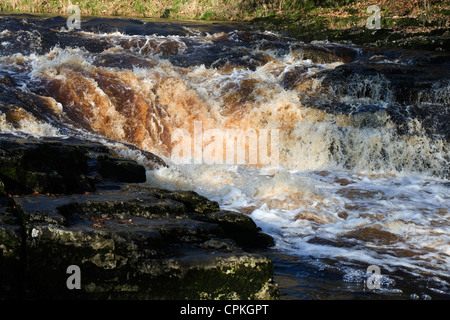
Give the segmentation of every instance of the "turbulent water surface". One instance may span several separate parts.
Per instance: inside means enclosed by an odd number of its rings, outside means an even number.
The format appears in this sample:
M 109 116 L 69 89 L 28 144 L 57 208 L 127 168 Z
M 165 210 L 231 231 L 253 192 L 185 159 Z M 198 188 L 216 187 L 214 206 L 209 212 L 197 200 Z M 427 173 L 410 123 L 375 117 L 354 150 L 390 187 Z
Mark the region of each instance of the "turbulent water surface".
M 159 155 L 169 166 L 148 171 L 148 183 L 165 188 L 190 189 L 219 202 L 222 208 L 246 212 L 267 233 L 274 237 L 277 246 L 271 252 L 283 299 L 392 298 L 407 299 L 450 298 L 450 150 L 450 55 L 445 52 L 418 52 L 396 49 L 388 50 L 322 42 L 306 44 L 246 25 L 218 23 L 178 22 L 94 18 L 82 21 L 80 30 L 67 31 L 65 17 L 0 16 L 0 131 L 25 136 L 77 136 L 101 141 L 116 148 L 119 153 L 145 163 L 145 157 L 138 151 L 128 148 L 128 144 Z M 174 162 L 174 150 L 180 151 L 180 131 L 193 146 L 191 163 Z M 234 132 L 238 148 L 229 160 L 225 156 L 228 145 L 216 137 L 226 132 Z M 369 265 L 379 268 L 380 277 L 370 272 Z M 259 149 L 255 161 L 251 161 L 255 148 Z

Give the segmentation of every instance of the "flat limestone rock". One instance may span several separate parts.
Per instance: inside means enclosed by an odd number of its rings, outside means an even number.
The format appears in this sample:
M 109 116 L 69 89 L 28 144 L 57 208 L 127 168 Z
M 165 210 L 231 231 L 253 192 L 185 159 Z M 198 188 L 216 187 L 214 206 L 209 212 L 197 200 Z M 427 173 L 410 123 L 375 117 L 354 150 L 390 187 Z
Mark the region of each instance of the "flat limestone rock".
M 278 296 L 277 285 L 272 281 L 273 271 L 272 261 L 264 255 L 250 252 L 273 245 L 273 239 L 263 233 L 249 217 L 243 213 L 221 210 L 219 204 L 191 191 L 178 191 L 158 189 L 146 183 L 145 167 L 130 159 L 124 159 L 100 143 L 70 138 L 28 139 L 2 134 L 0 138 L 0 253 L 0 298 L 52 299 L 272 299 Z M 145 154 L 154 167 L 165 164 L 152 154 Z
M 184 205 L 197 201 L 198 207 L 209 207 L 206 203 L 201 206 L 200 201 L 210 201 L 196 194 L 161 190 L 135 190 L 131 187 L 124 190 L 107 190 L 97 193 L 56 196 L 36 194 L 11 197 L 15 213 L 21 224 L 16 226 L 15 235 L 23 233 L 25 237 L 15 237 L 17 246 L 21 248 L 18 260 L 24 271 L 23 279 L 17 279 L 26 289 L 26 298 L 62 299 L 69 298 L 96 299 L 272 299 L 278 296 L 277 286 L 272 281 L 273 270 L 272 261 L 263 255 L 248 252 L 239 244 L 250 243 L 253 248 L 262 234 L 249 217 L 236 212 L 225 211 L 196 212 L 191 205 Z M 80 269 L 80 289 L 69 289 L 67 283 L 70 274 L 67 270 L 70 265 Z M 267 242 L 261 240 L 260 247 L 267 247 Z M 1 290 L 11 293 L 5 284 Z M 237 228 L 231 229 L 234 220 Z M 166 195 L 157 198 L 158 193 Z M 7 229 L 1 225 L 0 231 Z

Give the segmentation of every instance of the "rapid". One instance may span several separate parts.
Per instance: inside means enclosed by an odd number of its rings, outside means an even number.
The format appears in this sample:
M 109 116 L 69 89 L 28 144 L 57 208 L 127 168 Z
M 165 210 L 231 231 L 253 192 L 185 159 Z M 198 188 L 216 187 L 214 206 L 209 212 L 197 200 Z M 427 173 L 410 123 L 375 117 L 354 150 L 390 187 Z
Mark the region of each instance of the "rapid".
M 248 213 L 261 229 L 275 238 L 274 265 L 285 299 L 373 298 L 384 297 L 406 299 L 450 298 L 450 58 L 449 53 L 376 48 L 325 42 L 305 43 L 249 25 L 142 19 L 93 18 L 82 22 L 80 30 L 67 31 L 64 17 L 0 16 L 0 132 L 24 136 L 74 136 L 100 141 L 115 148 L 118 153 L 145 163 L 143 152 L 151 152 L 162 158 L 168 166 L 147 170 L 147 183 L 161 188 L 191 190 L 219 202 L 221 208 Z M 368 266 L 378 266 L 380 270 L 379 286 L 373 291 L 367 285 L 373 274 L 367 272 Z M 191 156 L 178 162 L 179 149 Z

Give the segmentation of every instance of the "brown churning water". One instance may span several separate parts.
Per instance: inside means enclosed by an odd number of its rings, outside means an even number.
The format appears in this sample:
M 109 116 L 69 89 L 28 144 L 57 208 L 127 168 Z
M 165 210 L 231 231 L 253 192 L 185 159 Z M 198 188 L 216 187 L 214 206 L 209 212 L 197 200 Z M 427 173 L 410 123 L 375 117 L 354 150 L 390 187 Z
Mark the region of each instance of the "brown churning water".
M 422 280 L 433 277 L 433 290 L 448 297 L 450 291 L 450 205 L 449 176 L 450 60 L 447 54 L 361 48 L 348 44 L 319 43 L 305 44 L 273 33 L 204 25 L 178 24 L 162 33 L 156 22 L 90 22 L 87 29 L 76 32 L 64 31 L 58 18 L 43 21 L 33 20 L 19 25 L 4 17 L 0 21 L 0 76 L 3 93 L 0 98 L 0 131 L 41 136 L 64 135 L 80 135 L 88 139 L 106 139 L 104 143 L 116 144 L 119 152 L 142 159 L 119 143 L 128 143 L 161 156 L 169 167 L 148 171 L 148 183 L 167 188 L 192 189 L 221 203 L 221 207 L 248 213 L 268 233 L 275 237 L 277 249 L 301 258 L 328 259 L 327 268 L 339 268 L 344 273 L 343 282 L 359 282 L 367 276 L 354 271 L 363 266 L 378 265 L 388 274 L 399 271 Z M 387 274 L 384 283 L 386 290 L 397 290 Z

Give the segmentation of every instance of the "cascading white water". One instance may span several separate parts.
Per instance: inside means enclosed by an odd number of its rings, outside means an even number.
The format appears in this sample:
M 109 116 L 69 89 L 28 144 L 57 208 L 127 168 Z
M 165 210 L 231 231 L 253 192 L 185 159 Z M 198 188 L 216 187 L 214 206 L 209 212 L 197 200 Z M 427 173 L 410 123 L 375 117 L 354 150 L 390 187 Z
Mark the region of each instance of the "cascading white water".
M 447 294 L 449 289 L 450 243 L 450 194 L 448 182 L 450 152 L 446 138 L 428 135 L 419 119 L 407 119 L 402 132 L 387 111 L 396 98 L 388 78 L 379 75 L 366 77 L 356 74 L 346 80 L 346 86 L 323 85 L 324 73 L 345 64 L 338 59 L 321 63 L 300 59 L 290 51 L 254 49 L 253 55 L 242 55 L 238 58 L 253 67 L 233 62 L 223 63 L 223 57 L 207 66 L 178 64 L 167 57 L 185 54 L 193 43 L 200 52 L 218 39 L 236 42 L 237 49 L 242 41 L 234 32 L 189 37 L 131 36 L 119 32 L 106 34 L 81 32 L 78 37 L 107 42 L 110 47 L 96 55 L 82 48 L 55 48 L 44 54 L 16 55 L 0 57 L 0 69 L 16 75 L 27 75 L 29 82 L 24 90 L 45 100 L 47 118 L 54 119 L 52 123 L 36 118 L 31 111 L 17 106 L 8 106 L 7 112 L 0 110 L 0 131 L 44 136 L 61 134 L 61 127 L 71 128 L 91 139 L 96 134 L 121 142 L 130 143 L 161 156 L 169 166 L 148 171 L 148 183 L 165 188 L 194 190 L 220 203 L 222 208 L 247 212 L 264 231 L 274 236 L 277 248 L 300 257 L 328 258 L 341 263 L 344 271 L 352 263 L 377 265 L 391 273 L 399 268 L 413 274 L 432 274 L 441 280 L 439 290 Z M 269 146 L 277 149 L 279 162 L 276 166 L 237 164 L 176 164 L 171 157 L 174 146 L 173 133 L 180 128 L 194 137 L 194 122 L 201 122 L 203 130 L 278 130 L 278 144 Z M 449 103 L 449 86 L 433 86 L 432 103 Z M 328 112 L 319 106 L 326 102 L 329 106 L 344 104 L 353 108 L 351 112 Z M 207 149 L 209 141 L 204 138 L 202 147 Z M 351 278 L 354 269 L 349 270 L 345 279 Z M 250 151 L 248 146 L 240 151 Z M 425 93 L 418 98 L 425 99 Z

